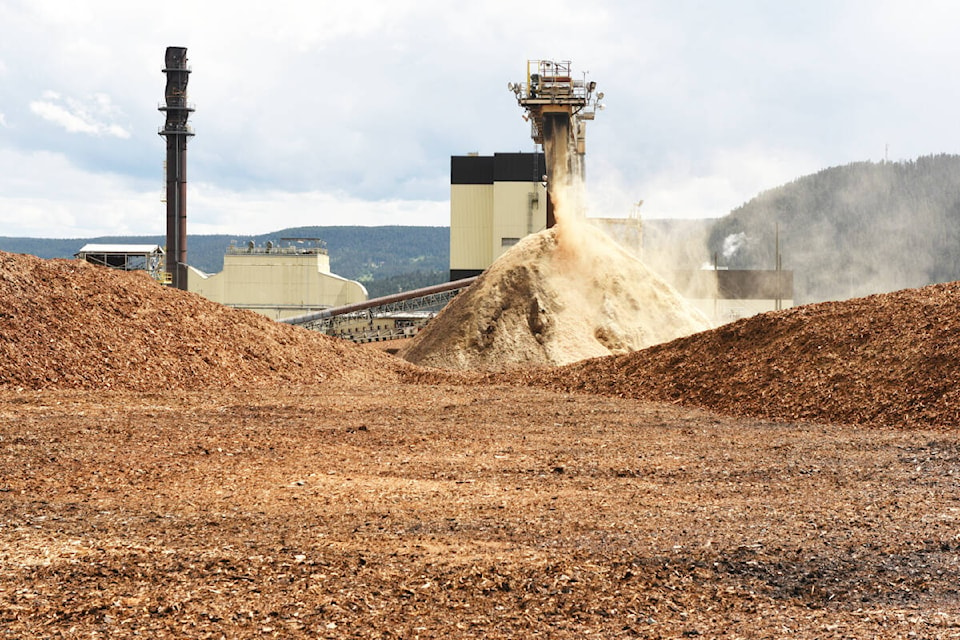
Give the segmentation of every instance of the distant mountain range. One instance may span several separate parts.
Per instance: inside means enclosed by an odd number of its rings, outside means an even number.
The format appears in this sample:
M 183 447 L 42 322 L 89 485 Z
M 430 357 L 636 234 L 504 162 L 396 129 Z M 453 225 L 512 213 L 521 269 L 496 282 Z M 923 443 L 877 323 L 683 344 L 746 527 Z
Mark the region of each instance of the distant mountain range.
M 721 268 L 776 269 L 778 235 L 781 267 L 793 271 L 796 303 L 836 300 L 960 279 L 960 156 L 943 154 L 899 162 L 861 162 L 827 169 L 764 192 L 722 218 L 714 220 L 644 220 L 643 259 L 656 269 L 693 269 L 715 264 Z M 333 273 L 365 283 L 371 298 L 447 281 L 449 272 L 449 227 L 400 226 L 364 227 L 352 226 L 296 227 L 256 236 L 205 235 L 188 237 L 189 264 L 209 273 L 221 271 L 224 252 L 230 244 L 263 243 L 286 237 L 316 237 L 325 240 Z M 87 242 L 164 244 L 163 235 L 78 239 L 0 238 L 0 250 L 49 258 L 70 258 Z
M 215 273 L 222 270 L 224 254 L 231 243 L 242 246 L 251 241 L 261 245 L 268 241 L 279 242 L 280 238 L 322 238 L 329 253 L 332 271 L 341 276 L 365 283 L 371 298 L 447 281 L 449 273 L 449 227 L 390 226 L 372 227 L 348 226 L 311 226 L 284 229 L 267 234 L 246 236 L 232 235 L 190 235 L 187 242 L 189 263 L 204 272 Z M 30 254 L 43 258 L 72 258 L 86 243 L 143 243 L 165 245 L 165 236 L 113 236 L 78 239 L 48 239 L 0 237 L 0 251 Z

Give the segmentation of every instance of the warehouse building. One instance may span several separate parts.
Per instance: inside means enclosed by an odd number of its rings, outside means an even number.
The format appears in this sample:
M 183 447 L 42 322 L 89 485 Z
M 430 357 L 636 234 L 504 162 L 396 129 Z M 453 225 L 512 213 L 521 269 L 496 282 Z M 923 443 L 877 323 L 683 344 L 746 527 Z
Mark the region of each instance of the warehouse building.
M 328 252 L 317 238 L 283 238 L 280 246 L 268 241 L 265 245 L 257 245 L 251 242 L 244 246 L 230 246 L 225 254 L 223 270 L 216 274 L 208 274 L 189 266 L 188 289 L 209 299 L 236 308 L 249 309 L 274 319 L 284 318 L 365 301 L 368 293 L 361 283 L 344 278 L 331 272 Z
M 74 256 L 78 259 L 97 265 L 125 271 L 145 271 L 152 277 L 162 282 L 166 282 L 164 269 L 165 259 L 165 250 L 157 244 L 112 244 L 90 243 L 84 245 Z

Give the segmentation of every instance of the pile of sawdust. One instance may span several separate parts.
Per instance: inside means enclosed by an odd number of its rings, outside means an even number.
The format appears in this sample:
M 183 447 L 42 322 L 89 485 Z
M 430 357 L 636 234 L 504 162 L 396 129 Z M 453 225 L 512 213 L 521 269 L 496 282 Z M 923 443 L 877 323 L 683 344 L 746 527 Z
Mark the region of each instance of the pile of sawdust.
M 799 420 L 853 424 L 956 429 L 960 417 L 960 281 L 837 302 L 826 302 L 760 315 L 628 355 L 596 359 L 558 369 L 519 373 L 512 381 L 524 384 L 543 384 L 554 388 L 695 405 L 737 416 L 752 416 L 782 421 Z
M 163 287 L 141 272 L 122 272 L 74 260 L 42 260 L 37 257 L 0 252 L 0 388 L 109 388 L 131 390 L 241 386 L 283 383 L 314 383 L 340 378 L 388 379 L 410 366 L 388 355 L 296 327 L 280 324 L 252 312 L 232 309 L 187 292 Z
M 654 273 L 595 227 L 585 223 L 549 229 L 526 237 L 494 263 L 472 286 L 453 300 L 399 355 L 419 365 L 450 369 L 495 371 L 513 368 L 565 364 L 592 357 L 631 352 L 709 328 L 709 322 Z

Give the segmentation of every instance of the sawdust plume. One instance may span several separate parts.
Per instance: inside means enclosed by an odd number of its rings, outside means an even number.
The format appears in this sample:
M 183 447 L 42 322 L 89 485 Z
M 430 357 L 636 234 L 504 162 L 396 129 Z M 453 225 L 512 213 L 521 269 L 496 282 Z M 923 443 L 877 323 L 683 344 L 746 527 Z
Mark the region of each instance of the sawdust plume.
M 561 365 L 593 357 L 627 353 L 710 328 L 709 322 L 645 265 L 585 219 L 583 203 L 584 194 L 581 182 L 564 173 L 559 180 L 555 174 L 552 189 L 557 226 L 526 237 L 497 260 L 470 288 L 452 301 L 401 354 L 406 360 L 422 365 L 454 369 L 501 370 L 528 366 Z

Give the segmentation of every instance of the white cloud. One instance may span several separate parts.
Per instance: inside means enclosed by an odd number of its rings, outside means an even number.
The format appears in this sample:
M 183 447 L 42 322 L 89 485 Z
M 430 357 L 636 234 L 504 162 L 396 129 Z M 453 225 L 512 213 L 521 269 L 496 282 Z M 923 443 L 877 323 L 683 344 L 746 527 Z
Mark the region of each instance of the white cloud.
M 87 237 L 95 235 L 145 233 L 146 222 L 160 204 L 159 188 L 153 193 L 143 191 L 144 186 L 122 175 L 83 171 L 72 164 L 63 154 L 47 152 L 22 152 L 4 148 L 0 153 L 0 226 L 5 236 L 46 237 Z
M 59 126 L 71 133 L 81 133 L 97 136 L 106 136 L 127 139 L 131 134 L 125 127 L 110 121 L 123 115 L 112 103 L 110 98 L 106 94 L 98 93 L 84 100 L 65 98 L 53 91 L 45 91 L 41 99 L 30 102 L 30 111 L 43 119 Z
M 366 201 L 341 193 L 329 193 L 314 191 L 297 193 L 267 190 L 251 192 L 236 192 L 201 183 L 192 185 L 188 198 L 188 233 L 207 234 L 261 234 L 289 227 L 355 225 L 361 226 L 406 225 L 449 226 L 449 205 L 447 201 L 399 200 Z
M 121 175 L 86 171 L 72 164 L 63 154 L 46 152 L 21 153 L 11 149 L 0 149 L 0 226 L 5 236 L 61 238 L 109 235 L 164 235 L 166 208 L 163 202 L 163 189 L 159 176 L 155 183 L 135 180 Z M 199 181 L 188 185 L 188 234 L 261 234 L 288 227 L 346 225 L 423 225 L 446 226 L 450 220 L 448 202 L 391 200 L 367 201 L 340 193 L 306 192 L 300 193 L 272 190 L 238 192 Z M 54 181 L 57 189 L 49 188 Z
M 600 84 L 609 108 L 589 126 L 587 174 L 594 215 L 627 215 L 640 198 L 643 216 L 720 216 L 764 190 L 827 166 L 880 157 L 888 144 L 893 159 L 960 150 L 960 137 L 951 108 L 960 92 L 949 80 L 960 42 L 950 31 L 960 12 L 949 0 L 931 0 L 921 12 L 897 0 L 846 3 L 812 0 L 800 8 L 736 0 L 722 3 L 594 1 L 557 0 L 546 13 L 540 5 L 491 0 L 452 9 L 440 0 L 371 0 L 363 3 L 278 1 L 266 12 L 250 1 L 193 3 L 173 0 L 157 13 L 122 0 L 0 2 L 0 96 L 0 148 L 62 150 L 62 162 L 45 165 L 43 191 L 4 198 L 73 214 L 50 221 L 90 234 L 125 225 L 138 234 L 162 228 L 159 198 L 163 142 L 155 134 L 164 117 L 155 109 L 163 97 L 162 53 L 168 44 L 188 47 L 191 66 L 190 99 L 199 109 L 191 118 L 198 136 L 190 142 L 190 232 L 247 232 L 303 224 L 445 224 L 450 154 L 533 150 L 528 129 L 505 83 L 521 80 L 528 57 L 566 58 Z M 156 169 L 155 185 L 142 186 L 138 179 Z M 50 141 L 52 127 L 77 134 Z M 74 188 L 74 182 L 95 184 L 98 188 Z M 111 147 L 105 140 L 132 140 Z
M 607 162 L 596 163 L 596 168 L 588 164 L 588 183 L 590 216 L 625 217 L 634 209 L 637 202 L 642 200 L 641 216 L 649 218 L 683 218 L 688 219 L 721 217 L 760 193 L 822 168 L 814 156 L 795 150 L 788 150 L 753 144 L 738 148 L 710 150 L 704 159 L 676 153 L 663 162 L 661 168 L 646 175 L 629 179 Z

